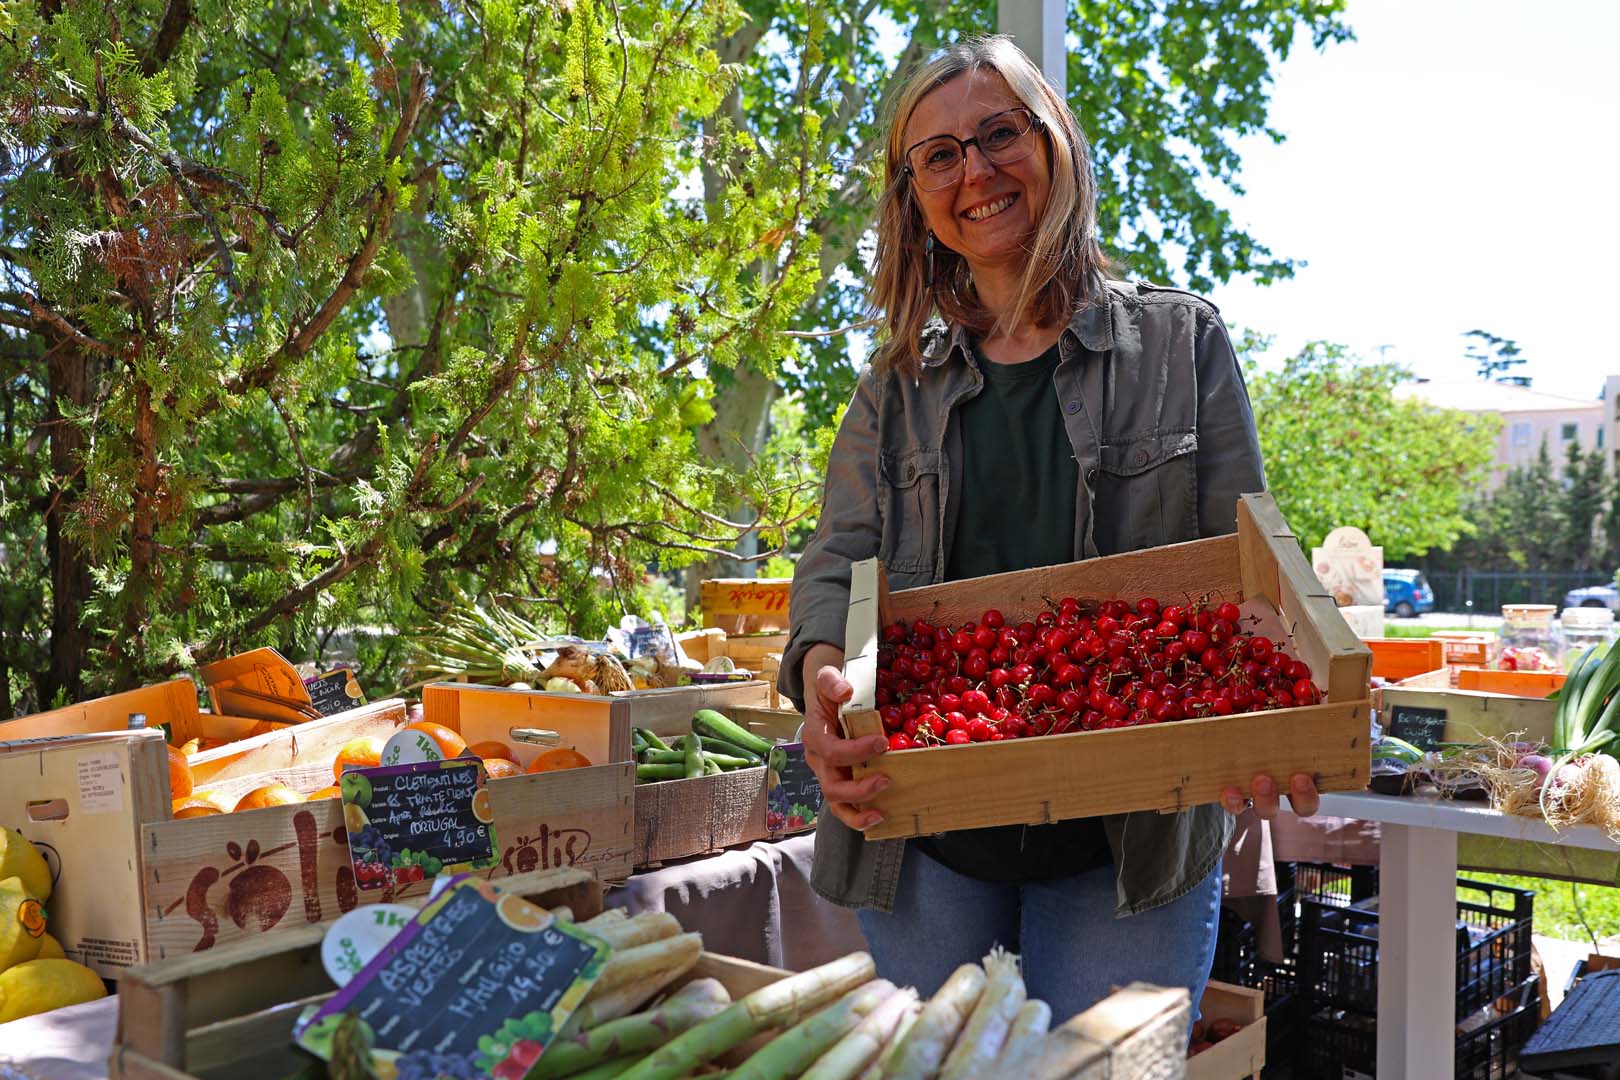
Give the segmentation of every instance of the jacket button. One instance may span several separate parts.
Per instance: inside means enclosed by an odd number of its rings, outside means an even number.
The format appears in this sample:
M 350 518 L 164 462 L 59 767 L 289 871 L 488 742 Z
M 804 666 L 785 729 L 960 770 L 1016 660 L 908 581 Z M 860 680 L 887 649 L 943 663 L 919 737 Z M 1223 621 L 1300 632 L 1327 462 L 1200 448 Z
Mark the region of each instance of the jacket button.
M 1098 471 L 1095 467 L 1087 469 L 1086 478 L 1088 484 L 1094 483 L 1097 477 Z
M 1146 450 L 1140 448 L 1135 451 L 1133 456 L 1134 464 L 1138 466 L 1145 464 L 1149 458 Z
M 1067 403 L 1066 410 L 1071 415 L 1079 412 L 1081 407 L 1080 402 L 1076 401 L 1071 401 Z
M 905 470 L 905 477 L 908 481 L 914 479 L 916 472 L 915 465 L 908 465 Z

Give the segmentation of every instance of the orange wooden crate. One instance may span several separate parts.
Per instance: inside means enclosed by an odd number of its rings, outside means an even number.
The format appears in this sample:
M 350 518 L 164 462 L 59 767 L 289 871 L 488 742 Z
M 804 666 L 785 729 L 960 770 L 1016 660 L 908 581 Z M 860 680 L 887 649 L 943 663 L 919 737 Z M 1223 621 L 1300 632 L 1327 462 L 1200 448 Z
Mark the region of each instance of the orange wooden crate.
M 1563 672 L 1521 672 L 1469 667 L 1460 669 L 1457 674 L 1458 689 L 1491 692 L 1525 697 L 1544 698 L 1562 687 L 1567 679 Z
M 1221 789 L 1265 772 L 1281 778 L 1299 771 L 1314 775 L 1320 791 L 1361 790 L 1369 774 L 1369 679 L 1371 656 L 1315 577 L 1269 494 L 1241 496 L 1236 534 L 1086 561 L 889 593 L 877 559 L 853 564 L 844 671 L 855 692 L 842 717 L 851 738 L 884 733 L 874 701 L 880 628 L 898 619 L 925 618 L 938 624 L 961 624 L 993 606 L 1019 619 L 1041 610 L 1047 597 L 1213 596 L 1232 600 L 1259 620 L 1259 629 L 1309 665 L 1325 700 L 1314 706 L 1116 729 L 897 752 L 856 767 L 857 775 L 881 770 L 891 784 L 873 803 L 885 819 L 864 834 L 873 839 L 909 837 L 962 828 L 1046 822 L 1136 810 L 1176 810 L 1219 800 Z
M 1372 638 L 1363 640 L 1372 652 L 1371 674 L 1393 682 L 1440 668 L 1444 662 L 1444 644 L 1433 639 Z

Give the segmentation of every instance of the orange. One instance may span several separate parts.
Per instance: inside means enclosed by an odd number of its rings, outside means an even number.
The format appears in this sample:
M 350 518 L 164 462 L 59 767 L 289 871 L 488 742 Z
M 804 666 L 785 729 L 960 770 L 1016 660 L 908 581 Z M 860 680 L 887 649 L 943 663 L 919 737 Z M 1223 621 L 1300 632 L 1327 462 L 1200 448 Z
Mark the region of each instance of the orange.
M 572 748 L 556 748 L 540 754 L 529 766 L 527 771 L 531 773 L 560 770 L 583 767 L 589 767 L 593 764 L 587 757 Z
M 334 761 L 333 771 L 335 779 L 340 779 L 345 765 L 360 767 L 377 767 L 380 763 L 380 757 L 386 741 L 379 736 L 372 735 L 356 738 L 345 744 L 339 751 Z
M 341 791 L 337 785 L 325 787 L 311 793 L 305 797 L 305 801 L 314 801 L 331 798 L 341 798 Z
M 533 932 L 543 929 L 552 922 L 551 913 L 514 894 L 501 895 L 497 903 L 497 913 L 502 922 L 514 929 L 526 932 Z
M 233 808 L 235 812 L 303 802 L 304 798 L 300 793 L 283 785 L 267 785 L 253 790 L 242 797 Z
M 486 740 L 469 746 L 468 748 L 473 755 L 482 759 L 498 759 L 513 760 L 514 754 L 506 744 L 497 740 Z
M 467 744 L 460 734 L 445 726 L 434 722 L 422 721 L 406 725 L 411 729 L 422 732 L 434 740 L 443 756 L 447 760 L 461 756 L 468 748 Z
M 488 777 L 495 778 L 523 775 L 524 770 L 516 761 L 504 758 L 493 757 L 484 759 L 483 763 Z
M 488 787 L 480 787 L 475 794 L 472 801 L 472 807 L 475 819 L 483 823 L 492 823 L 494 817 L 493 798 Z
M 202 738 L 192 738 L 180 746 L 180 752 L 188 758 L 202 751 Z
M 192 794 L 194 785 L 193 779 L 186 755 L 182 751 L 171 746 L 167 746 L 171 799 L 181 799 Z
M 192 792 L 189 796 L 173 800 L 172 805 L 173 817 L 178 819 L 213 815 L 229 812 L 233 804 L 217 793 L 205 790 Z

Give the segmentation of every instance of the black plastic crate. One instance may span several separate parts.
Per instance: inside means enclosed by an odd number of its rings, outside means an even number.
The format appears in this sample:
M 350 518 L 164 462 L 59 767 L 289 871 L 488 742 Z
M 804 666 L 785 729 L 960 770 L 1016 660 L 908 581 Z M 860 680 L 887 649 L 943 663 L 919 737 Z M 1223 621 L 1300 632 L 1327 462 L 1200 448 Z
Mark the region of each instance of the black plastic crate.
M 1256 928 L 1223 905 L 1220 910 L 1214 959 L 1211 970 L 1211 978 L 1221 981 L 1246 986 L 1256 986 L 1258 956 Z
M 1378 868 L 1374 866 L 1352 866 L 1327 863 L 1280 863 L 1276 865 L 1277 895 L 1282 946 L 1284 957 L 1296 957 L 1299 951 L 1300 939 L 1299 913 L 1301 902 L 1309 900 L 1341 907 L 1377 896 L 1378 889 Z
M 1538 977 L 1532 976 L 1492 1003 L 1489 1015 L 1473 1011 L 1460 1018 L 1455 1047 L 1455 1077 L 1459 1080 L 1503 1080 L 1514 1075 L 1516 1054 L 1534 1032 L 1539 1019 L 1540 993 Z M 1320 1008 L 1309 1011 L 1296 1057 L 1296 1075 L 1317 1080 L 1376 1076 L 1377 1040 L 1375 1016 L 1356 1010 Z
M 1292 1076 L 1292 1066 L 1298 1057 L 1304 1007 L 1304 1001 L 1297 992 L 1297 974 L 1291 964 L 1271 964 L 1261 960 L 1258 966 L 1260 973 L 1258 985 L 1265 993 L 1264 1012 L 1267 1021 L 1266 1038 L 1266 1067 L 1262 1074 L 1263 1079 Z
M 1458 900 L 1456 991 L 1459 1018 L 1523 983 L 1530 975 L 1533 892 L 1459 879 L 1458 886 L 1479 892 L 1485 901 Z M 1299 966 L 1301 989 L 1311 1008 L 1328 1007 L 1373 1013 L 1377 1004 L 1378 912 L 1375 907 L 1343 907 L 1307 899 L 1301 903 L 1301 940 Z

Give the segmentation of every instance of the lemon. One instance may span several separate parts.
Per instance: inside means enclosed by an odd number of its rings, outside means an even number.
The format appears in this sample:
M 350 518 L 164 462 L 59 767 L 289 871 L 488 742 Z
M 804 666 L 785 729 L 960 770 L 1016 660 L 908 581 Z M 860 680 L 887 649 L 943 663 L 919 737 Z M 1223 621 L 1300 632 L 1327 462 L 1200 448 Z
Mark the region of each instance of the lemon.
M 26 892 L 19 877 L 10 877 L 0 881 L 0 971 L 22 962 L 34 960 L 40 952 L 45 931 L 44 915 L 40 902 Z
M 46 933 L 42 939 L 42 944 L 37 959 L 66 959 L 65 952 L 60 943 L 53 935 Z
M 43 856 L 33 844 L 15 828 L 0 828 L 0 879 L 18 877 L 29 894 L 42 902 L 49 899 L 52 891 L 52 879 L 50 870 Z
M 78 963 L 64 959 L 35 959 L 0 971 L 0 1023 L 6 1022 L 106 996 L 105 985 L 94 971 Z

